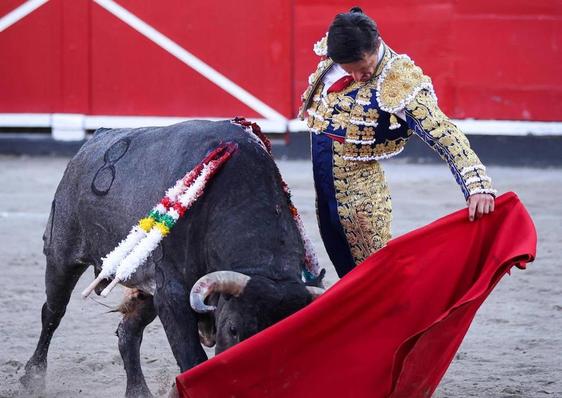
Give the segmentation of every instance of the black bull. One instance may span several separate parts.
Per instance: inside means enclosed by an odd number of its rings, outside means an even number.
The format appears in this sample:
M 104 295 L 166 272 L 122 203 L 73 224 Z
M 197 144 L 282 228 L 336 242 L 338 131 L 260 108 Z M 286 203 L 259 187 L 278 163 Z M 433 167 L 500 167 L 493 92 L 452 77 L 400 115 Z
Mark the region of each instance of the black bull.
M 101 261 L 128 233 L 132 225 L 146 214 L 162 197 L 166 190 L 223 141 L 235 142 L 239 148 L 208 185 L 203 196 L 176 225 L 145 264 L 124 285 L 134 289 L 133 298 L 123 308 L 124 316 L 118 328 L 119 346 L 127 375 L 127 396 L 150 395 L 140 365 L 139 351 L 144 327 L 159 316 L 180 369 L 184 371 L 207 359 L 199 339 L 212 345 L 216 340 L 216 351 L 220 352 L 307 305 L 313 299 L 300 277 L 304 254 L 303 241 L 292 218 L 276 164 L 254 136 L 239 125 L 229 122 L 190 121 L 167 127 L 131 129 L 99 129 L 69 163 L 56 192 L 44 237 L 44 252 L 46 256 L 46 301 L 42 309 L 42 330 L 36 350 L 26 366 L 22 382 L 29 388 L 43 388 L 49 343 L 64 314 L 72 291 L 79 278 L 90 264 L 99 273 Z M 207 302 L 216 305 L 216 311 L 201 315 L 190 308 L 190 289 L 199 278 L 221 269 L 246 278 L 232 291 L 232 286 L 209 293 Z

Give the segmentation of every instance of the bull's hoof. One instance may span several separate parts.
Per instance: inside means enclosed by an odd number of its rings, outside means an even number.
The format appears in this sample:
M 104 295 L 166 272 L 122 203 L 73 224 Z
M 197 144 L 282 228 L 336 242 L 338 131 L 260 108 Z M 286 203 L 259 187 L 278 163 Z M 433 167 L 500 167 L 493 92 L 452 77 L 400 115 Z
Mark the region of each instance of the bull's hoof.
M 20 378 L 20 382 L 28 393 L 31 395 L 36 395 L 40 394 L 44 392 L 46 388 L 46 383 L 45 379 L 46 373 L 46 366 L 39 365 L 33 364 L 28 363 L 25 367 L 25 374 Z

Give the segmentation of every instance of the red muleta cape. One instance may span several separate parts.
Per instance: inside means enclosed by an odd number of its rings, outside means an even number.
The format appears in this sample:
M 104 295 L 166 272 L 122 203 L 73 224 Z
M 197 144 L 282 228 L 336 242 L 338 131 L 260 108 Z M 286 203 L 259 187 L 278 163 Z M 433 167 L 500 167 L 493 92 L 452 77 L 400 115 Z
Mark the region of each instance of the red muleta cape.
M 270 398 L 329 397 L 348 398 L 399 397 L 410 398 L 431 396 L 452 360 L 477 310 L 496 284 L 514 265 L 522 268 L 534 259 L 536 251 L 536 231 L 529 215 L 515 193 L 507 193 L 496 199 L 495 212 L 475 222 L 469 222 L 466 209 L 454 213 L 391 241 L 348 274 L 314 302 L 299 312 L 177 377 L 177 386 L 182 398 Z

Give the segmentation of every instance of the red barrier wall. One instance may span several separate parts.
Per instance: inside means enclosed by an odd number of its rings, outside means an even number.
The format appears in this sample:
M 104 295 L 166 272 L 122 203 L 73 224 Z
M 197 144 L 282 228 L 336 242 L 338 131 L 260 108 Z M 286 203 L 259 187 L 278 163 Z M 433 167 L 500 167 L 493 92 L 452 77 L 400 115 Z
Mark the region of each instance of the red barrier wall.
M 181 0 L 141 1 L 135 0 L 116 0 L 120 5 L 287 118 L 295 118 L 300 96 L 317 61 L 311 47 L 325 32 L 334 15 L 357 4 L 376 20 L 383 37 L 396 51 L 409 54 L 432 78 L 443 109 L 451 116 L 457 118 L 526 120 L 562 120 L 562 76 L 561 72 L 562 2 L 557 0 L 514 1 L 500 0 L 428 0 L 422 3 L 414 0 L 379 1 L 293 0 L 194 2 Z M 216 117 L 239 115 L 258 118 L 263 116 L 220 88 L 91 0 L 51 0 L 0 33 L 0 113 L 79 113 L 97 115 L 166 115 Z M 5 0 L 0 3 L 0 18 L 26 1 Z
M 299 92 L 305 87 L 308 74 L 316 61 L 310 54 L 311 46 L 326 30 L 336 11 L 345 10 L 358 3 L 366 13 L 375 19 L 383 38 L 395 51 L 407 54 L 432 77 L 442 108 L 451 116 L 457 118 L 530 120 L 562 120 L 562 41 L 562 2 L 547 0 L 528 1 L 498 0 L 427 0 L 423 2 L 412 0 L 363 2 L 330 0 L 326 1 L 296 0 L 296 21 L 294 34 L 298 41 L 296 47 L 296 87 Z

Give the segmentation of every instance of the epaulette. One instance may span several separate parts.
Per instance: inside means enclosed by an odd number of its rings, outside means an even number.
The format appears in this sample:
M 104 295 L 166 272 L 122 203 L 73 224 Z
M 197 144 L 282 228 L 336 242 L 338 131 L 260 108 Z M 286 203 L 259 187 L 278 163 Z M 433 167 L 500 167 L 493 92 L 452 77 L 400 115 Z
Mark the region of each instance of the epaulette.
M 334 64 L 334 63 L 331 59 L 327 58 L 320 61 L 316 70 L 316 71 L 311 74 L 308 79 L 308 86 L 301 98 L 302 103 L 298 113 L 298 118 L 304 121 L 304 115 L 311 103 L 313 95 L 324 76 Z
M 414 62 L 406 55 L 399 55 L 390 59 L 385 66 L 377 82 L 377 100 L 380 108 L 385 111 L 394 114 L 404 109 L 408 103 L 412 101 L 421 90 L 426 89 L 435 97 L 432 84 L 430 77 L 424 75 L 420 67 L 416 66 Z

